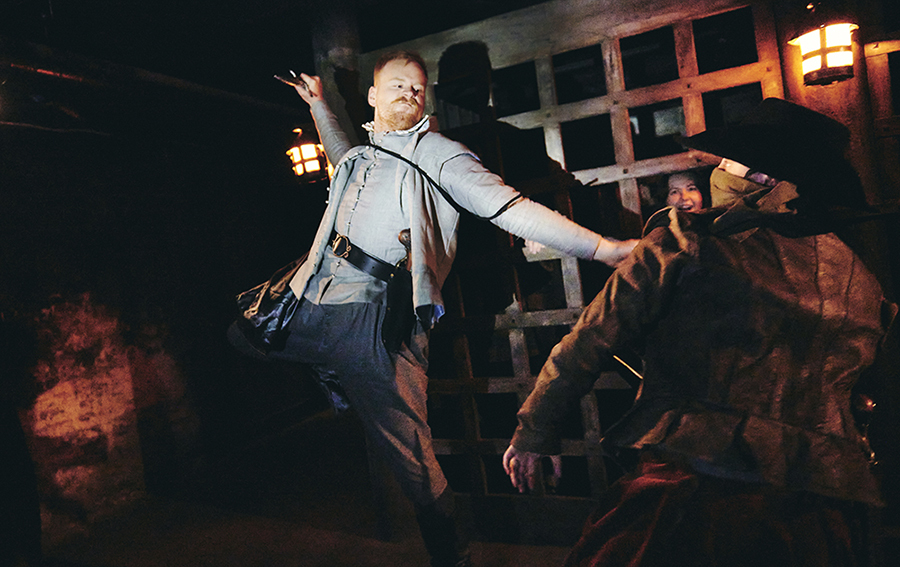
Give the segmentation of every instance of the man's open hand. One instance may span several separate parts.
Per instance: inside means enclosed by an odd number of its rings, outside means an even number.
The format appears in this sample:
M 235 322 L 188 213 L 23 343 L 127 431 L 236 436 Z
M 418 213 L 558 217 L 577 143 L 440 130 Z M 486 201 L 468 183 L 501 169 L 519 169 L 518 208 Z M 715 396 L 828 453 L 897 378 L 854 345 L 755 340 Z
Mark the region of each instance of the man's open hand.
M 533 490 L 537 485 L 537 478 L 540 471 L 540 462 L 544 455 L 518 450 L 510 444 L 503 456 L 503 466 L 506 473 L 510 478 L 513 485 L 521 494 L 528 490 Z M 553 472 L 548 480 L 553 485 L 557 484 L 562 472 L 561 459 L 559 455 L 550 456 L 553 468 Z

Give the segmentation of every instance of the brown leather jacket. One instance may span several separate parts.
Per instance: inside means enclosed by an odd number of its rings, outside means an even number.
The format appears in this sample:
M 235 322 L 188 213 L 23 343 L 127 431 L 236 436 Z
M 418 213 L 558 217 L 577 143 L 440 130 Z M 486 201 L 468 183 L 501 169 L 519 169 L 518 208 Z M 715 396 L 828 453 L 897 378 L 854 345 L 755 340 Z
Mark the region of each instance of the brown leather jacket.
M 656 450 L 658 454 L 690 464 L 697 472 L 876 504 L 881 501 L 850 406 L 851 389 L 862 371 L 872 363 L 898 308 L 884 299 L 880 285 L 852 251 L 832 233 L 787 238 L 762 220 L 772 217 L 743 207 L 699 216 L 662 212 L 665 221 L 652 226 L 627 262 L 616 271 L 603 290 L 586 309 L 573 330 L 552 351 L 533 392 L 519 412 L 520 424 L 512 443 L 519 450 L 555 455 L 561 449 L 556 425 L 573 400 L 590 391 L 599 371 L 612 368 L 611 355 L 626 348 L 641 353 L 645 362 L 643 383 L 636 404 L 606 435 L 603 446 Z

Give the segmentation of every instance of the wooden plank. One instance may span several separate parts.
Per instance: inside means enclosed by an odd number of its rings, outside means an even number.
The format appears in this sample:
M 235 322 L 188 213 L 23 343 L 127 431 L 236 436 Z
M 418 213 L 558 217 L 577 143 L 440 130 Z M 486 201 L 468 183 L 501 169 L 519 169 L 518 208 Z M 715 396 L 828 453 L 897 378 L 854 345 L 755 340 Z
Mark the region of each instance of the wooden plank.
M 866 58 L 881 55 L 886 55 L 893 52 L 900 51 L 900 40 L 889 40 L 887 41 L 880 41 L 869 43 L 864 46 L 864 50 Z
M 580 316 L 582 310 L 580 307 L 563 309 L 526 312 L 507 313 L 495 315 L 495 323 L 494 327 L 496 330 L 517 329 L 532 327 L 554 326 L 569 325 L 574 324 Z
M 726 69 L 698 76 L 616 93 L 537 111 L 532 111 L 502 118 L 501 121 L 522 129 L 532 129 L 546 124 L 566 122 L 597 115 L 609 113 L 614 106 L 621 105 L 627 108 L 633 108 L 682 97 L 688 94 L 700 94 L 755 83 L 780 83 L 780 69 L 758 62 L 738 67 Z
M 682 102 L 685 119 L 685 123 L 686 135 L 690 136 L 705 131 L 706 127 L 705 122 L 705 113 L 701 94 L 695 92 L 682 96 Z
M 487 379 L 487 393 L 517 393 L 521 392 L 530 393 L 536 381 L 536 376 L 529 376 L 523 379 L 507 377 L 492 377 Z M 593 388 L 599 390 L 612 389 L 630 389 L 631 385 L 617 372 L 613 371 L 601 372 Z M 432 381 L 429 385 L 429 393 L 442 393 L 457 392 L 458 390 L 451 389 L 447 391 L 442 390 L 441 385 L 444 381 Z
M 556 161 L 564 169 L 566 168 L 565 163 L 565 159 L 562 141 L 561 130 L 559 123 L 549 123 L 544 126 L 544 134 L 547 156 Z
M 866 63 L 873 117 L 876 121 L 888 119 L 894 115 L 890 76 L 889 61 L 887 54 L 881 53 L 866 56 Z M 868 45 L 866 49 L 868 54 Z
M 453 347 L 456 375 L 457 379 L 467 382 L 471 380 L 472 374 L 472 369 L 468 343 L 468 337 L 464 335 L 457 335 L 453 340 Z
M 691 21 L 684 21 L 673 24 L 676 57 L 678 64 L 680 78 L 688 78 L 696 76 L 699 74 L 698 66 L 695 49 L 692 25 Z
M 475 478 L 474 483 L 477 489 L 470 493 L 473 497 L 481 497 L 485 496 L 489 493 L 488 490 L 487 477 L 485 469 L 485 465 L 484 460 L 472 454 L 469 459 L 470 465 L 472 468 L 472 473 Z
M 601 49 L 603 56 L 607 90 L 608 93 L 614 93 L 621 92 L 625 90 L 623 67 L 619 42 L 618 38 L 611 38 L 602 42 Z
M 600 426 L 600 418 L 596 398 L 592 392 L 580 399 L 580 405 L 584 434 L 584 451 L 588 464 L 588 470 L 591 494 L 595 498 L 600 496 L 608 487 L 608 479 L 600 444 L 602 434 Z
M 523 248 L 522 251 L 527 262 L 547 261 L 554 260 L 560 260 L 568 257 L 567 255 L 550 247 L 544 247 L 540 250 L 534 253 Z
M 430 379 L 428 385 L 428 394 L 458 394 L 462 392 L 471 392 L 467 381 L 460 380 L 440 379 Z
M 681 0 L 656 0 L 649 2 L 642 0 L 553 0 L 478 22 L 394 45 L 363 54 L 360 60 L 361 77 L 370 76 L 374 63 L 382 53 L 395 49 L 407 49 L 418 51 L 426 61 L 430 76 L 436 76 L 438 60 L 446 47 L 460 42 L 478 41 L 487 44 L 494 69 L 502 68 L 538 58 L 601 43 L 604 39 L 634 34 L 664 26 L 676 21 L 696 18 L 746 5 L 746 0 L 708 0 L 692 3 Z
M 681 171 L 704 166 L 713 166 L 719 164 L 720 158 L 702 152 L 692 151 L 678 154 L 634 162 L 626 167 L 616 165 L 573 172 L 574 177 L 583 183 L 593 183 L 598 184 L 615 183 L 622 179 L 637 178 L 677 171 Z
M 683 2 L 680 9 L 670 10 L 658 0 L 651 2 L 644 0 L 643 4 L 651 8 L 650 13 L 642 17 L 635 16 L 619 24 L 615 24 L 608 28 L 607 34 L 612 37 L 624 37 L 631 36 L 661 28 L 679 21 L 697 19 L 733 10 L 748 5 L 746 0 L 734 2 L 718 2 L 711 0 L 704 0 L 700 2 Z
M 561 268 L 567 308 L 576 310 L 580 313 L 584 306 L 584 301 L 580 271 L 577 258 L 571 257 L 567 257 L 561 260 Z
M 543 108 L 556 105 L 555 75 L 552 63 L 552 58 L 549 54 L 534 58 L 540 105 Z
M 886 182 L 883 186 L 882 191 L 882 198 L 886 200 L 895 200 L 900 198 L 900 134 L 894 137 L 883 138 L 876 141 L 876 145 L 880 158 L 879 162 L 885 174 Z
M 619 199 L 624 209 L 634 215 L 637 220 L 642 219 L 640 197 L 640 191 L 636 179 L 631 178 L 619 180 Z M 628 234 L 639 235 L 642 227 L 642 222 L 638 222 L 637 226 L 623 227 Z
M 522 378 L 492 378 L 488 380 L 488 393 L 509 393 L 524 394 L 525 396 L 533 390 L 536 380 L 535 375 Z M 525 400 L 521 396 L 519 400 Z
M 771 97 L 784 98 L 784 89 L 781 72 L 782 68 L 775 21 L 771 7 L 767 4 L 753 4 L 752 10 L 755 27 L 755 32 L 758 54 L 760 62 L 765 68 L 766 72 L 761 81 L 763 98 Z
M 514 328 L 509 330 L 509 339 L 514 378 L 521 380 L 526 379 L 530 377 L 530 363 L 528 349 L 524 331 L 522 329 Z
M 631 164 L 634 160 L 634 154 L 632 140 L 632 127 L 627 108 L 618 104 L 613 104 L 609 111 L 616 163 L 622 165 Z
M 771 6 L 765 3 L 754 3 L 751 8 L 755 25 L 754 29 L 757 46 L 757 50 L 760 62 L 767 64 L 773 63 L 780 67 L 780 53 L 774 17 Z

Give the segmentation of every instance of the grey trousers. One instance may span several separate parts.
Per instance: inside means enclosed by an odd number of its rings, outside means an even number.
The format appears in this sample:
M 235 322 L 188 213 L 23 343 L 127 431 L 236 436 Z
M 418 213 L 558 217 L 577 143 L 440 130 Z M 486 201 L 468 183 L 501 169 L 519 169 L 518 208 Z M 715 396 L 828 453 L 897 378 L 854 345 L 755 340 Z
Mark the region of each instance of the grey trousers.
M 427 423 L 427 335 L 419 325 L 411 341 L 396 354 L 389 354 L 380 340 L 384 306 L 376 303 L 359 303 L 324 305 L 302 300 L 289 325 L 290 332 L 284 351 L 268 352 L 267 359 L 301 363 L 309 366 L 321 379 L 338 383 L 361 421 L 370 442 L 378 453 L 383 456 L 405 494 L 419 507 L 435 503 L 447 487 L 447 483 L 434 454 L 430 429 Z M 242 337 L 234 337 L 235 327 L 228 332 L 233 343 L 238 343 Z M 245 351 L 249 344 L 234 344 L 240 350 Z

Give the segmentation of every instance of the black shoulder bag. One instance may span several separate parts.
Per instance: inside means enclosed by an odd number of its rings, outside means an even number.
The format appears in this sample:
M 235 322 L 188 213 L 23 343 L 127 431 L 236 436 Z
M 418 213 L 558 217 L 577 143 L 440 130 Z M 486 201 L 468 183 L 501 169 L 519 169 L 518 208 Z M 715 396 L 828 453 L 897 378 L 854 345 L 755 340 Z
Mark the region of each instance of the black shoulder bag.
M 284 349 L 288 332 L 287 326 L 296 309 L 298 301 L 289 284 L 300 267 L 307 258 L 308 253 L 275 272 L 269 280 L 237 295 L 236 300 L 238 311 L 237 325 L 250 343 L 255 347 L 265 353 L 273 350 L 278 351 Z

